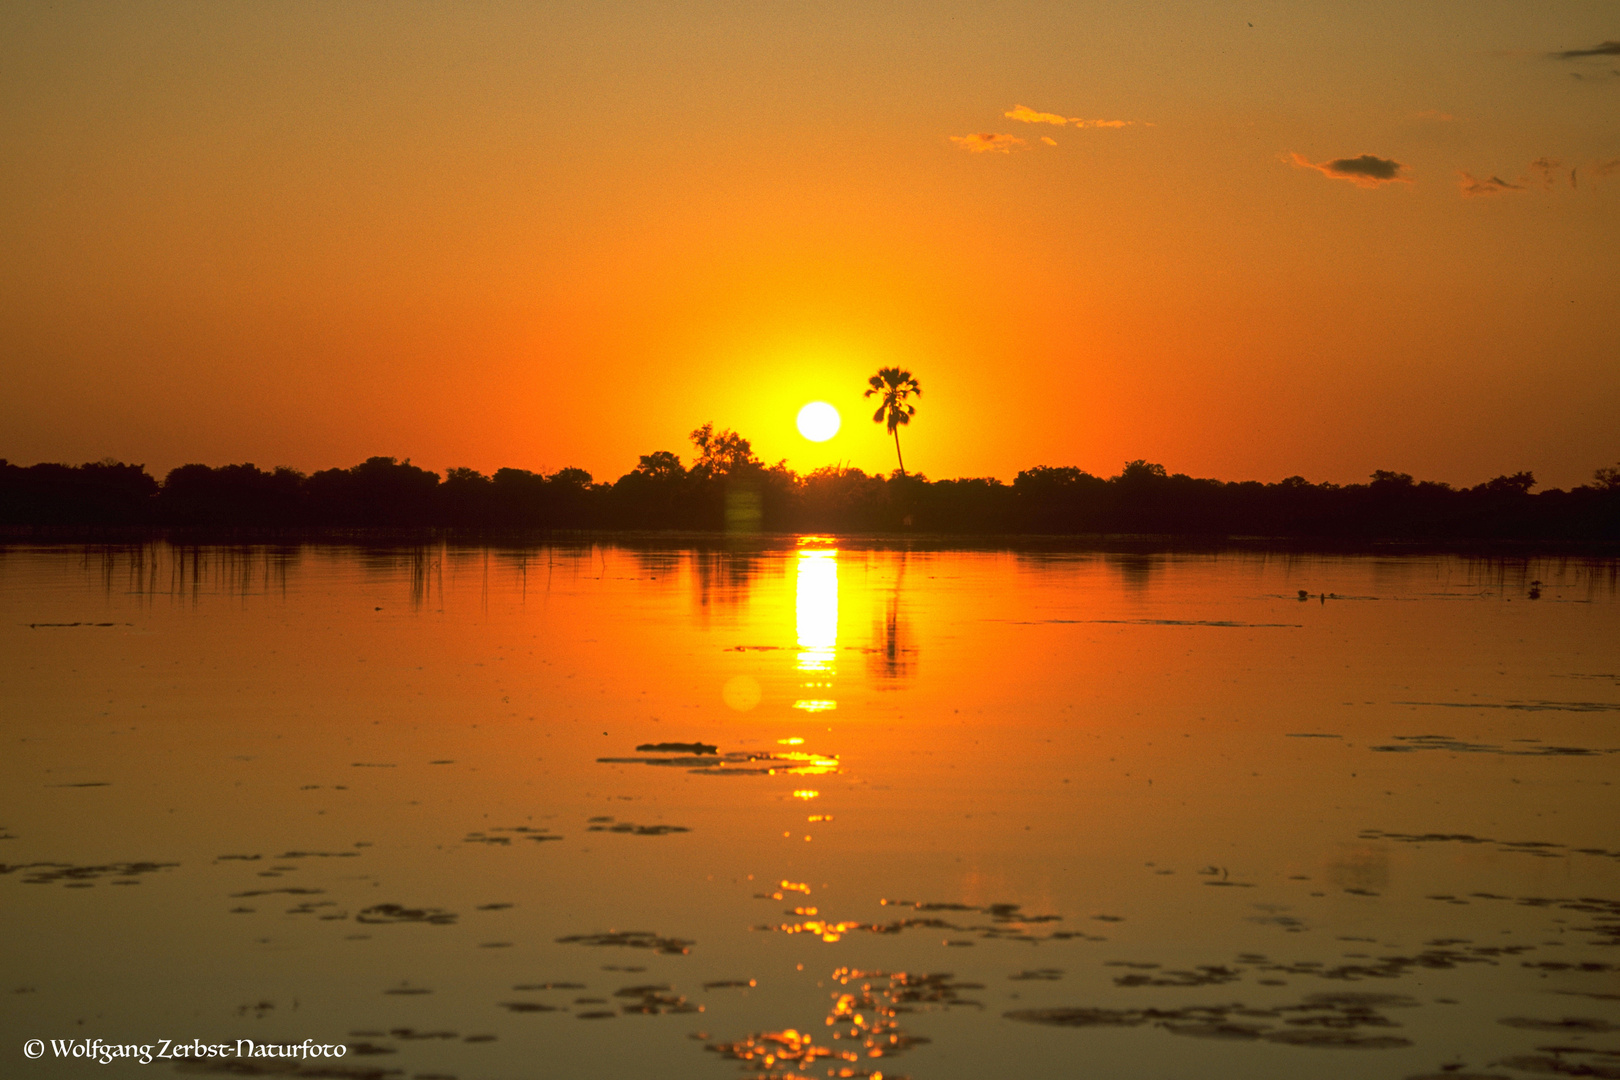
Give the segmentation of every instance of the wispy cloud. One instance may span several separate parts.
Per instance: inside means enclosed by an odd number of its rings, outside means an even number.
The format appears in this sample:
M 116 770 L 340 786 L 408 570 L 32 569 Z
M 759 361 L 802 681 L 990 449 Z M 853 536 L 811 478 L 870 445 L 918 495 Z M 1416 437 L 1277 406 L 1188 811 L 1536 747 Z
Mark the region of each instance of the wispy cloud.
M 1155 126 L 1151 123 L 1128 120 L 1088 120 L 1078 117 L 1069 117 L 1059 114 L 1034 110 L 1024 105 L 1020 104 L 1003 114 L 1007 118 L 1026 123 L 1040 123 L 1058 126 L 1073 126 L 1077 128 L 1095 128 L 1116 129 L 1134 126 Z
M 1591 48 L 1558 51 L 1548 54 L 1551 58 L 1565 60 L 1602 56 L 1620 56 L 1620 41 L 1605 41 Z
M 1054 113 L 1040 112 L 1019 103 L 1013 109 L 1002 114 L 1007 118 L 1026 123 L 1041 123 L 1064 126 L 1070 122 L 1070 118 Z
M 1362 188 L 1374 188 L 1393 183 L 1409 183 L 1411 179 L 1402 175 L 1403 163 L 1364 153 L 1356 157 L 1335 159 L 1324 162 L 1313 162 L 1299 153 L 1291 153 L 1288 158 L 1295 167 L 1315 170 L 1330 178 L 1346 180 Z
M 979 132 L 961 136 L 949 136 L 950 141 L 956 144 L 961 148 L 972 153 L 1009 153 L 1026 145 L 1024 140 L 1010 134 L 985 132 Z
M 1048 136 L 1040 136 L 1040 141 L 1046 145 L 1055 146 L 1057 145 L 1056 140 Z
M 1462 195 L 1466 198 L 1487 197 L 1510 191 L 1524 190 L 1524 185 L 1507 182 L 1496 176 L 1492 176 L 1486 179 L 1480 179 L 1465 171 L 1460 171 L 1459 176 L 1459 185 Z

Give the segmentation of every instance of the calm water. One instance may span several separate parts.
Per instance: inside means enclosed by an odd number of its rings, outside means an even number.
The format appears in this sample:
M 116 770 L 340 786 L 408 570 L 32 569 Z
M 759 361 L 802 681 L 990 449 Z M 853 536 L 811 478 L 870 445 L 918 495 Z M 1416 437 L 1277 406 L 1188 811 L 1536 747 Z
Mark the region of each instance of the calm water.
M 1615 563 L 1494 563 L 1443 557 L 1151 556 L 842 550 L 815 540 L 761 553 L 590 549 L 0 549 L 0 913 L 0 1074 L 27 1077 L 129 1074 L 143 1065 L 22 1058 L 23 1040 L 342 1042 L 354 1049 L 324 1076 L 447 1077 L 1215 1077 L 1620 1076 L 1620 586 Z

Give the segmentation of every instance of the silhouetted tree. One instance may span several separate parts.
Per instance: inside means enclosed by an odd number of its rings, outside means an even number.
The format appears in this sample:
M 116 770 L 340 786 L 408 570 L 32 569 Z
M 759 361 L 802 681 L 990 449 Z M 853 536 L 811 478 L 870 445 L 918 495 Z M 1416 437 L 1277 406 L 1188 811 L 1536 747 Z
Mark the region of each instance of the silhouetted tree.
M 753 468 L 763 468 L 763 464 L 753 455 L 750 441 L 729 429 L 715 430 L 712 423 L 706 423 L 690 433 L 689 437 L 698 451 L 698 456 L 690 471 L 704 478 L 721 478 L 738 474 Z
M 109 459 L 73 467 L 60 464 L 42 463 L 27 467 L 12 466 L 0 458 L 0 523 L 24 525 L 95 526 L 144 524 L 152 520 L 153 502 L 159 486 L 141 465 L 128 465 Z
M 445 477 L 384 456 L 306 477 L 285 467 L 268 473 L 251 464 L 177 467 L 158 485 L 141 466 L 108 461 L 77 466 L 44 463 L 22 468 L 0 459 L 0 523 L 14 528 L 79 529 L 157 525 L 197 528 L 381 527 L 528 530 L 614 528 L 755 531 L 891 532 L 914 529 L 945 534 L 1149 534 L 1206 537 L 1295 537 L 1332 541 L 1476 541 L 1620 543 L 1620 465 L 1598 469 L 1590 485 L 1538 492 L 1531 472 L 1506 474 L 1464 489 L 1382 469 L 1361 485 L 1313 484 L 1296 475 L 1271 484 L 1194 478 L 1143 460 L 1127 462 L 1116 477 L 1104 479 L 1072 467 L 1037 467 L 1021 472 L 1010 486 L 990 477 L 936 481 L 898 469 L 885 478 L 833 466 L 800 478 L 783 463 L 761 463 L 746 437 L 708 424 L 691 433 L 699 457 L 689 470 L 671 450 L 643 455 L 634 469 L 611 484 L 598 484 L 584 469 L 564 468 L 548 476 L 506 467 L 489 477 L 467 468 L 449 469 Z
M 909 423 L 916 410 L 905 399 L 909 396 L 922 396 L 919 381 L 908 371 L 895 367 L 888 367 L 879 369 L 877 374 L 869 378 L 869 387 L 864 393 L 865 397 L 880 396 L 881 403 L 873 418 L 874 423 L 886 422 L 889 433 L 893 436 L 901 474 L 906 475 L 898 437 L 898 427 Z
M 169 472 L 156 499 L 159 517 L 163 524 L 187 527 L 290 527 L 306 523 L 304 475 L 286 467 L 266 473 L 251 463 L 213 468 L 199 464 L 183 465 Z

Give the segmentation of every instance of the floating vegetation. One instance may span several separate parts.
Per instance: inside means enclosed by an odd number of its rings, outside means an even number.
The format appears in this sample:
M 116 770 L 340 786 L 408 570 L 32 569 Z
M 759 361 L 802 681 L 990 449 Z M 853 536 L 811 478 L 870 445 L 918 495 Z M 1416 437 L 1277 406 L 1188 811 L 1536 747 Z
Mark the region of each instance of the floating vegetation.
M 755 1034 L 734 1042 L 709 1042 L 704 1048 L 741 1063 L 756 1077 L 794 1078 L 810 1071 L 819 1060 L 828 1062 L 828 1076 L 882 1079 L 881 1060 L 894 1057 L 931 1040 L 904 1031 L 897 1018 L 920 1007 L 938 1009 L 969 1005 L 982 1008 L 981 1003 L 960 997 L 961 990 L 982 989 L 982 984 L 953 982 L 949 973 L 920 975 L 839 968 L 831 974 L 841 987 L 831 993 L 833 1003 L 823 1023 L 830 1031 L 830 1043 L 817 1043 L 811 1035 L 792 1028 Z M 846 990 L 854 982 L 858 988 Z
M 514 1013 L 535 1013 L 560 1011 L 560 1007 L 536 1002 L 514 1001 L 510 1002 L 497 1002 L 498 1006 Z
M 415 923 L 428 923 L 436 925 L 450 925 L 455 923 L 458 917 L 455 913 L 433 908 L 413 909 L 390 903 L 369 906 L 355 915 L 356 922 L 372 924 Z
M 1407 843 L 1434 843 L 1438 842 L 1494 845 L 1497 851 L 1522 853 L 1545 858 L 1560 858 L 1569 853 L 1620 859 L 1620 850 L 1589 847 L 1576 848 L 1556 843 L 1533 841 L 1504 841 L 1464 834 L 1427 833 L 1423 834 L 1394 833 L 1375 829 L 1366 829 L 1359 834 L 1359 838 L 1369 840 L 1386 840 Z
M 138 876 L 176 867 L 179 863 L 164 863 L 143 861 L 94 865 L 78 865 L 50 862 L 41 862 L 8 865 L 0 863 L 0 875 L 22 872 L 24 876 L 19 880 L 29 884 L 48 884 L 63 883 L 65 887 L 88 887 L 101 878 L 116 878 L 113 884 L 138 884 Z
M 663 954 L 686 955 L 695 941 L 663 936 L 643 931 L 610 931 L 596 933 L 571 935 L 555 939 L 559 943 L 570 943 L 601 947 L 622 947 L 653 950 Z
M 1620 1025 L 1594 1018 L 1563 1018 L 1556 1020 L 1545 1020 L 1516 1017 L 1500 1019 L 1499 1024 L 1511 1027 L 1539 1031 L 1579 1032 L 1584 1033 L 1608 1033 L 1620 1031 Z
M 1076 939 L 1102 941 L 1107 938 L 1075 932 L 1058 931 L 1044 936 L 1030 933 L 1028 927 L 1062 920 L 1058 915 L 1025 915 L 1018 904 L 1002 903 L 980 906 L 949 902 L 922 902 L 882 899 L 880 905 L 906 907 L 922 912 L 967 912 L 991 916 L 992 924 L 962 924 L 934 916 L 906 917 L 883 923 L 848 920 L 806 919 L 796 923 L 764 924 L 754 928 L 763 931 L 777 931 L 790 934 L 811 934 L 828 943 L 840 941 L 845 934 L 855 931 L 883 934 L 898 934 L 911 929 L 945 930 L 960 933 L 976 933 L 982 939 L 1020 940 L 1030 942 Z M 792 915 L 816 915 L 820 912 L 815 908 L 795 908 Z M 783 891 L 755 895 L 760 898 L 781 900 Z M 947 940 L 946 945 L 964 946 L 971 942 Z M 794 883 L 782 882 L 784 889 Z
M 459 1033 L 452 1031 L 438 1031 L 420 1032 L 408 1027 L 398 1027 L 387 1031 L 375 1030 L 353 1030 L 348 1033 L 350 1038 L 361 1038 L 365 1039 L 391 1037 L 407 1041 L 412 1041 L 432 1039 L 447 1040 L 460 1038 Z M 416 1080 L 420 1080 L 421 1074 L 417 1074 Z
M 1280 1044 L 1323 1048 L 1386 1049 L 1412 1045 L 1410 1040 L 1400 1036 L 1362 1034 L 1360 1029 L 1401 1027 L 1378 1010 L 1414 1006 L 1418 1002 L 1401 994 L 1347 993 L 1308 994 L 1300 1003 L 1259 1009 L 1238 1004 L 1167 1009 L 1155 1008 L 1121 1009 L 1070 1007 L 1024 1009 L 1003 1013 L 1007 1019 L 1060 1027 L 1135 1027 L 1150 1025 L 1183 1036 L 1239 1040 L 1262 1040 Z M 1282 1028 L 1269 1022 L 1281 1020 Z
M 716 755 L 718 751 L 718 745 L 696 742 L 684 743 L 680 742 L 642 743 L 635 748 L 639 752 L 679 753 L 691 755 Z
M 1620 703 L 1606 702 L 1564 702 L 1539 700 L 1535 701 L 1496 702 L 1453 702 L 1393 701 L 1397 705 L 1465 709 L 1495 709 L 1531 712 L 1557 711 L 1581 713 L 1620 712 Z
M 614 997 L 629 1000 L 620 1007 L 625 1014 L 657 1015 L 661 1014 L 698 1013 L 705 1011 L 703 1006 L 688 1002 L 686 998 L 676 993 L 666 984 L 623 987 L 614 993 Z
M 702 983 L 703 989 L 707 990 L 736 988 L 741 989 L 748 989 L 756 987 L 756 979 L 746 980 L 721 980 Z
M 320 919 L 328 921 L 344 920 L 348 917 L 346 912 L 336 912 L 320 914 L 318 909 L 323 908 L 336 907 L 336 903 L 332 901 L 305 901 L 292 908 L 286 909 L 286 914 L 296 915 L 309 914 L 317 914 Z
M 1042 968 L 1038 969 L 1025 970 L 1007 977 L 1012 981 L 1059 981 L 1064 974 L 1063 969 L 1051 968 Z
M 683 833 L 692 831 L 686 827 L 660 824 L 654 825 L 638 825 L 627 822 L 616 822 L 610 817 L 607 818 L 593 818 L 589 820 L 598 823 L 588 825 L 587 832 L 607 832 L 647 836 L 660 836 L 675 833 Z
M 1566 963 L 1561 960 L 1527 960 L 1519 967 L 1541 968 L 1542 972 L 1582 972 L 1591 975 L 1601 972 L 1620 972 L 1620 963 L 1603 963 L 1592 960 L 1576 963 Z M 1620 1001 L 1620 994 L 1589 994 L 1589 996 L 1604 997 L 1605 1001 Z M 1564 990 L 1559 994 L 1570 994 L 1576 992 Z
M 1520 748 L 1509 748 L 1494 744 L 1472 743 L 1456 739 L 1450 736 L 1426 734 L 1410 736 L 1392 736 L 1398 743 L 1370 746 L 1370 750 L 1387 753 L 1401 753 L 1434 750 L 1462 753 L 1485 753 L 1506 756 L 1592 756 L 1620 751 L 1614 748 L 1604 749 L 1542 745 L 1534 745 L 1538 740 L 1517 740 L 1525 745 Z
M 1239 981 L 1242 977 L 1242 971 L 1224 966 L 1199 965 L 1193 970 L 1157 971 L 1151 974 L 1137 973 L 1118 976 L 1114 980 L 1116 987 L 1193 987 L 1224 984 Z
M 824 775 L 838 772 L 839 763 L 838 757 L 807 752 L 786 750 L 753 752 L 734 751 L 720 754 L 717 747 L 698 744 L 705 748 L 699 753 L 673 753 L 667 756 L 617 757 L 597 758 L 598 763 L 617 764 L 642 764 L 654 766 L 684 768 L 691 772 L 709 775 Z
M 547 982 L 545 983 L 525 984 L 515 985 L 512 989 L 519 992 L 528 992 L 552 990 L 585 990 L 587 985 L 573 982 Z
M 1534 946 L 1482 946 L 1463 951 L 1448 947 L 1431 947 L 1412 955 L 1394 955 L 1369 959 L 1365 962 L 1330 966 L 1318 961 L 1301 961 L 1289 964 L 1271 963 L 1253 965 L 1253 970 L 1265 973 L 1316 977 L 1325 979 L 1351 982 L 1366 979 L 1397 979 L 1418 970 L 1446 970 L 1469 964 L 1497 965 L 1497 957 L 1530 949 Z
M 462 840 L 466 843 L 479 843 L 503 846 L 509 846 L 513 837 L 499 834 L 512 834 L 521 839 L 539 842 L 563 840 L 564 836 L 552 834 L 546 828 L 533 828 L 524 826 L 498 827 L 485 832 L 477 831 L 468 833 Z
M 1590 925 L 1566 927 L 1569 932 L 1595 935 L 1591 944 L 1599 946 L 1620 946 L 1620 900 L 1589 897 L 1574 898 L 1510 897 L 1492 893 L 1476 892 L 1469 894 L 1471 898 L 1490 901 L 1512 901 L 1518 906 L 1551 909 L 1574 912 L 1595 917 Z M 1614 965 L 1561 964 L 1557 962 L 1543 962 L 1536 964 L 1525 964 L 1552 970 L 1613 970 Z M 1428 898 L 1457 903 L 1457 898 L 1437 894 Z M 1515 951 L 1529 951 L 1534 946 L 1522 946 Z
M 1537 1074 L 1597 1078 L 1601 1080 L 1620 1080 L 1620 1050 L 1602 1049 L 1578 1046 L 1547 1046 L 1535 1048 L 1543 1054 L 1510 1057 L 1494 1063 L 1514 1069 Z
M 251 890 L 229 894 L 230 898 L 245 898 L 279 894 L 296 895 L 315 895 L 324 894 L 327 890 L 320 888 L 290 887 Z
M 54 628 L 108 628 L 118 626 L 133 626 L 129 623 L 99 622 L 51 622 L 49 623 L 33 623 L 27 624 L 29 629 Z

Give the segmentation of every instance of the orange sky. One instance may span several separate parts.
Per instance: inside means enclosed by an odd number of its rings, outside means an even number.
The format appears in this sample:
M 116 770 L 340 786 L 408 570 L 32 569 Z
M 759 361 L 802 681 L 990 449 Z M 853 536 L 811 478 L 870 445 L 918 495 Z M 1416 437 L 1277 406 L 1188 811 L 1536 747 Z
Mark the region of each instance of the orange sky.
M 160 472 L 187 461 L 324 468 L 387 453 L 430 467 L 583 467 L 609 480 L 711 419 L 803 471 L 838 459 L 873 471 L 893 468 L 892 446 L 859 395 L 877 366 L 910 367 L 927 391 L 905 440 L 907 465 L 937 478 L 1069 463 L 1106 475 L 1138 456 L 1199 476 L 1360 480 L 1377 467 L 1467 484 L 1528 467 L 1545 485 L 1578 485 L 1620 454 L 1620 19 L 1607 4 L 973 4 L 42 4 L 0 6 L 0 456 L 19 462 L 124 458 Z M 795 434 L 794 411 L 816 397 L 844 411 L 844 431 L 820 447 Z

